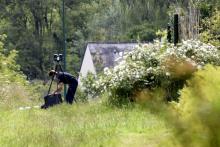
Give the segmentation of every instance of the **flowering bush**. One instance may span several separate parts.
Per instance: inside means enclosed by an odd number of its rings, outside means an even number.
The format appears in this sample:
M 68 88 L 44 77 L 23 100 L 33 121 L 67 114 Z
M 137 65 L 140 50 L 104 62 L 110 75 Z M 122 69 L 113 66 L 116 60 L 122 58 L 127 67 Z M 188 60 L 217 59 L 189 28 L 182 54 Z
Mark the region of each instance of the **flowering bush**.
M 178 91 L 183 85 L 186 79 L 190 77 L 195 70 L 200 69 L 207 63 L 218 65 L 220 63 L 218 50 L 214 46 L 207 44 L 201 42 L 197 40 L 187 40 L 178 46 L 174 46 L 171 44 L 162 43 L 157 41 L 153 43 L 145 44 L 141 44 L 136 47 L 133 51 L 125 55 L 123 60 L 118 65 L 111 69 L 105 68 L 103 73 L 100 77 L 99 75 L 98 78 L 93 85 L 94 86 L 102 92 L 109 92 L 110 98 L 115 99 L 120 103 L 121 99 L 126 99 L 131 98 L 135 91 L 141 90 L 146 88 L 150 89 L 158 87 L 164 87 L 167 92 L 167 97 L 169 94 L 169 90 L 172 93 L 176 93 L 173 95 L 171 94 L 170 97 L 176 97 L 175 95 Z M 176 90 L 173 91 L 172 87 Z

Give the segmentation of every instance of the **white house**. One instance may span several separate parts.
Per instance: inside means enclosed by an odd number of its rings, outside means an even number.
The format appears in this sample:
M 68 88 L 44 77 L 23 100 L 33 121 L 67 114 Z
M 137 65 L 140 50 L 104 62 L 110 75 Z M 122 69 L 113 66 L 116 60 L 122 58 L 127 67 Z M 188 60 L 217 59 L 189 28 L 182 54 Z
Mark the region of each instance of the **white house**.
M 105 67 L 109 67 L 107 68 L 113 67 L 122 59 L 125 52 L 129 52 L 135 48 L 138 44 L 139 43 L 88 43 L 87 46 L 81 66 L 80 73 L 80 74 L 82 77 L 86 77 L 89 71 L 90 73 L 96 74 L 102 71 Z M 80 82 L 80 76 L 79 78 L 79 84 Z

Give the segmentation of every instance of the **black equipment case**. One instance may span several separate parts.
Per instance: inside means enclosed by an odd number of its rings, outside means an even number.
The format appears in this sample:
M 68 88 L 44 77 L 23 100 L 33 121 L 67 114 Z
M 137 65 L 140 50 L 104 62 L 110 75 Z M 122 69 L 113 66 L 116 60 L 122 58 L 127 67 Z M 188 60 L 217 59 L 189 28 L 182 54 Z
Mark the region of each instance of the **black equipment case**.
M 60 104 L 63 102 L 62 99 L 62 98 L 61 94 L 50 94 L 52 95 L 48 95 L 44 97 L 45 104 L 40 107 L 43 109 L 47 109 L 47 108 L 55 105 Z

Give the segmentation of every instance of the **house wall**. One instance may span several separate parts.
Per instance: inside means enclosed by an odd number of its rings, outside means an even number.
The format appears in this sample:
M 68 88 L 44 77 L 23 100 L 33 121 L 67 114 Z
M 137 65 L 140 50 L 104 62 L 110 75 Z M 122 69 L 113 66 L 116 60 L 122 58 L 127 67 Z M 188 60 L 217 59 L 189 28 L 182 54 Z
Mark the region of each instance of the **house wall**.
M 89 48 L 87 47 L 83 60 L 80 71 L 80 75 L 78 81 L 80 85 L 81 76 L 82 77 L 86 77 L 89 71 L 90 72 L 94 74 L 96 74 L 95 68 L 93 62 L 91 54 Z

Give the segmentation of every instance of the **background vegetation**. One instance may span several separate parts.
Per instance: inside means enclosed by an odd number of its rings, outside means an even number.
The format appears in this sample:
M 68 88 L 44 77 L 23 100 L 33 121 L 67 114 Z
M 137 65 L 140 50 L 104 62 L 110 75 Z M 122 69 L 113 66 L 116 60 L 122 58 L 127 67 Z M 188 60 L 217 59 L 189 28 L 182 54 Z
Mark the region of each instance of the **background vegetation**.
M 77 74 L 79 71 L 85 48 L 87 42 L 92 41 L 125 41 L 129 42 L 138 40 L 148 42 L 156 38 L 156 32 L 159 30 L 166 29 L 168 23 L 172 23 L 171 16 L 182 6 L 183 11 L 187 11 L 188 6 L 192 4 L 191 0 L 190 2 L 179 0 L 175 1 L 169 0 L 146 0 L 142 1 L 136 0 L 71 0 L 65 0 L 67 44 L 68 54 L 68 65 L 67 69 L 73 73 Z M 62 7 L 62 3 L 57 0 L 22 0 L 1 0 L 0 7 L 0 34 L 7 34 L 6 45 L 8 49 L 15 49 L 19 51 L 18 54 L 17 63 L 21 65 L 21 69 L 30 79 L 47 79 L 46 72 L 51 68 L 53 59 L 52 58 L 54 53 L 62 53 L 63 40 L 62 39 Z M 210 17 L 214 14 L 219 2 L 215 0 L 205 0 L 200 2 L 200 7 L 203 19 Z
M 142 0 L 65 0 L 67 31 L 68 61 L 68 71 L 77 72 L 83 55 L 86 42 L 91 41 L 152 41 L 156 36 L 158 29 L 165 29 L 173 13 L 190 11 L 189 6 L 200 10 L 200 29 L 198 38 L 204 42 L 192 40 L 179 45 L 175 47 L 169 44 L 159 42 L 138 48 L 136 52 L 128 57 L 125 65 L 130 66 L 121 72 L 121 68 L 104 71 L 113 75 L 104 78 L 107 84 L 98 89 L 92 76 L 86 80 L 86 91 L 77 91 L 78 103 L 71 106 L 63 104 L 58 107 L 54 107 L 46 111 L 38 109 L 34 106 L 43 103 L 42 98 L 46 93 L 44 84 L 41 80 L 47 80 L 46 71 L 51 68 L 53 52 L 62 52 L 61 2 L 57 0 L 0 0 L 0 87 L 0 146 L 125 146 L 178 146 L 182 147 L 189 146 L 202 146 L 207 147 L 220 146 L 219 103 L 220 80 L 218 76 L 220 71 L 219 66 L 219 28 L 220 24 L 219 13 L 220 2 L 216 0 L 189 1 L 181 0 Z M 163 97 L 167 91 L 178 96 L 179 101 L 171 102 L 164 101 Z M 174 58 L 161 58 L 172 53 L 181 60 L 171 60 Z M 158 70 L 162 65 L 161 59 L 167 59 L 165 70 Z M 175 83 L 175 79 L 185 79 L 181 86 Z M 161 84 L 161 81 L 168 81 L 168 86 Z M 130 100 L 125 103 L 124 99 L 129 95 Z M 88 95 L 92 97 L 97 99 L 90 99 Z M 176 96 L 170 94 L 172 99 Z M 111 82 L 112 78 L 116 80 Z M 122 73 L 127 70 L 127 73 Z

